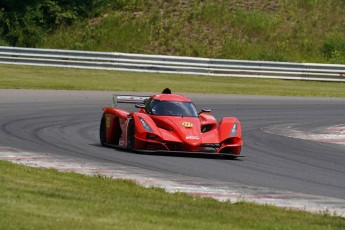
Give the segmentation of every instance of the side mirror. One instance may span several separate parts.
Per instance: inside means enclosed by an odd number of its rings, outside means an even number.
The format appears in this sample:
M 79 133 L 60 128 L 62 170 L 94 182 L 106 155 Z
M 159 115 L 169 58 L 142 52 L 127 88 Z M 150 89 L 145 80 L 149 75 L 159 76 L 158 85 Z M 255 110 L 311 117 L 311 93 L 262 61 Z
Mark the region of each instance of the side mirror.
M 201 109 L 201 113 L 200 111 L 199 114 L 206 112 L 208 113 L 211 112 L 211 109 Z
M 136 104 L 135 106 L 136 108 L 145 109 L 145 104 Z

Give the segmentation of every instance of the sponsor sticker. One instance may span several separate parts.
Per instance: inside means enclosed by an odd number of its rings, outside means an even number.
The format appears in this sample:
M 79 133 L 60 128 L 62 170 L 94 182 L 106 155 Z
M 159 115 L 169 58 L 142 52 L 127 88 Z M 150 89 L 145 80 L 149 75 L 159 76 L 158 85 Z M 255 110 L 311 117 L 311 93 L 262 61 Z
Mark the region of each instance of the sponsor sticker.
M 187 127 L 185 128 L 189 128 L 193 127 L 193 123 L 187 122 L 182 122 L 182 126 Z
M 199 137 L 198 136 L 194 136 L 188 135 L 187 134 L 186 139 L 199 140 Z
M 110 123 L 110 117 L 108 116 L 106 116 L 106 128 L 109 128 L 110 126 L 111 121 Z

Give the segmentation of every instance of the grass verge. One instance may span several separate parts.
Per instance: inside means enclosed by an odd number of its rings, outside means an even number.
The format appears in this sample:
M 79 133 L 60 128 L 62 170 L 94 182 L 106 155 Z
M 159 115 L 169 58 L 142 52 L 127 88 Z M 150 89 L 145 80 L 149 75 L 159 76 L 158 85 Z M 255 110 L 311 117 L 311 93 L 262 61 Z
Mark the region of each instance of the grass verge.
M 331 216 L 326 213 L 317 215 L 305 212 L 289 211 L 270 206 L 261 206 L 250 203 L 241 202 L 234 204 L 227 202 L 222 203 L 212 199 L 198 198 L 179 193 L 170 194 L 156 188 L 143 188 L 129 181 L 119 180 L 115 181 L 109 178 L 101 176 L 88 176 L 72 173 L 62 173 L 52 169 L 40 169 L 23 166 L 0 160 L 0 214 L 1 218 L 0 229 L 266 229 L 345 229 L 345 219 Z
M 101 5 L 93 8 L 98 12 L 97 17 L 81 18 L 73 25 L 60 27 L 48 34 L 38 34 L 31 30 L 27 33 L 11 32 L 11 36 L 18 34 L 28 38 L 29 46 L 40 37 L 35 45 L 39 47 L 66 49 L 155 54 L 233 59 L 320 63 L 345 63 L 345 35 L 344 31 L 345 21 L 344 8 L 345 2 L 341 0 L 251 0 L 246 1 L 234 0 L 206 0 L 202 1 L 192 0 L 186 1 L 174 0 L 168 1 L 160 0 L 154 1 L 128 0 L 126 1 L 111 1 L 109 5 L 102 9 Z M 12 29 L 22 30 L 26 29 L 18 26 Z M 34 21 L 43 21 L 40 17 Z M 16 44 L 20 46 L 20 41 Z
M 174 92 L 185 93 L 224 94 L 241 94 L 264 95 L 296 96 L 345 97 L 345 83 L 308 81 L 289 80 L 247 78 L 222 77 L 187 75 L 148 73 L 125 72 L 121 71 L 95 70 L 74 69 L 45 67 L 10 65 L 0 65 L 0 88 L 5 89 L 50 89 L 73 90 L 88 90 L 154 92 L 160 92 L 163 88 L 170 87 Z

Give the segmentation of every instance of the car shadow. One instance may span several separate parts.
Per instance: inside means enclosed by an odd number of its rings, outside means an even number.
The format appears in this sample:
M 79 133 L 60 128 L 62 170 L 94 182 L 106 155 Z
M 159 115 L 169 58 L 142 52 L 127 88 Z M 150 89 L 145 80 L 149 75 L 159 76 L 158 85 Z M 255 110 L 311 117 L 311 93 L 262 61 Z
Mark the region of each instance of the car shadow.
M 221 155 L 213 153 L 200 153 L 180 152 L 175 152 L 155 151 L 137 151 L 139 150 L 129 151 L 119 147 L 111 146 L 103 146 L 100 144 L 89 144 L 97 147 L 113 149 L 120 152 L 129 153 L 140 155 L 148 155 L 165 156 L 170 157 L 191 158 L 199 158 L 206 159 L 221 160 L 242 161 L 244 161 L 241 159 L 245 156 L 236 157 L 238 156 L 226 155 Z
M 190 158 L 201 158 L 205 159 L 224 160 L 228 160 L 241 161 L 243 160 L 237 157 L 221 155 L 208 153 L 198 153 L 178 152 L 163 152 L 157 151 L 153 152 L 133 151 L 132 153 L 140 155 L 151 155 L 166 156 L 171 157 Z

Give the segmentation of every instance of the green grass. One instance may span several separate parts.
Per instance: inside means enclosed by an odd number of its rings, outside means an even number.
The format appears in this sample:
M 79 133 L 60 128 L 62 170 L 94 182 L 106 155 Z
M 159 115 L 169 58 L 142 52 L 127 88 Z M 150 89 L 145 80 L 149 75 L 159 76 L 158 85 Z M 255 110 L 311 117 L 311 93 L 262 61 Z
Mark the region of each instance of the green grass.
M 118 71 L 98 70 L 91 70 L 60 68 L 9 65 L 0 65 L 0 88 L 5 89 L 51 89 L 74 90 L 126 91 L 149 92 L 160 92 L 163 88 L 170 87 L 174 92 L 183 93 L 227 94 L 275 95 L 286 96 L 311 96 L 334 97 L 345 97 L 345 83 L 308 81 L 244 78 L 203 76 L 148 73 L 142 73 Z
M 222 203 L 214 200 L 192 197 L 182 193 L 170 194 L 156 188 L 143 188 L 129 181 L 118 180 L 114 181 L 102 176 L 87 176 L 71 173 L 61 173 L 51 169 L 39 169 L 22 166 L 0 160 L 0 214 L 1 218 L 0 229 L 266 229 L 345 229 L 345 219 L 338 217 L 333 217 L 325 213 L 318 215 L 305 212 L 288 211 L 270 206 L 262 206 L 242 202 L 234 204 L 227 202 Z

